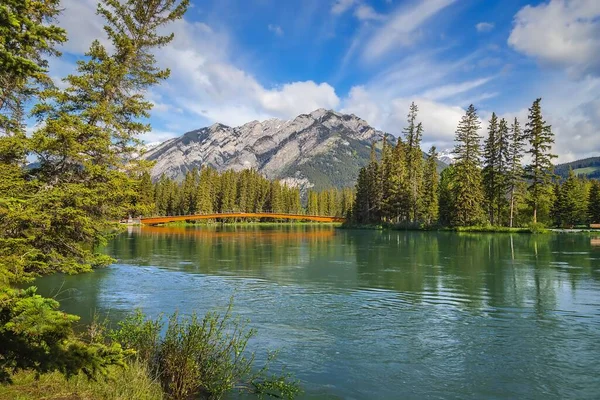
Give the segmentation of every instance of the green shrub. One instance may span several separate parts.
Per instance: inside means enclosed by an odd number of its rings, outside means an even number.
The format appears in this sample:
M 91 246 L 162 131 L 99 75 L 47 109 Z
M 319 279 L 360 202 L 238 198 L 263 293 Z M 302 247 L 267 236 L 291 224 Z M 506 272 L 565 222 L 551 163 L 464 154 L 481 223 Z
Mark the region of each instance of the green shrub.
M 528 228 L 531 233 L 537 234 L 541 233 L 545 233 L 547 232 L 546 228 L 544 224 L 539 222 L 537 223 L 532 223 L 528 225 Z
M 90 342 L 83 341 L 74 334 L 73 325 L 80 317 L 67 314 L 58 310 L 59 302 L 37 295 L 35 286 L 24 290 L 0 289 L 0 383 L 11 383 L 11 375 L 20 370 L 29 370 L 39 373 L 59 371 L 68 377 L 82 372 L 91 379 L 99 375 L 106 375 L 108 367 L 112 365 L 124 365 L 125 354 L 118 343 L 107 345 L 98 341 Z
M 264 366 L 260 369 L 255 368 L 255 353 L 247 351 L 247 343 L 256 333 L 254 329 L 248 329 L 247 322 L 232 316 L 232 302 L 222 316 L 212 311 L 200 319 L 195 313 L 186 318 L 175 313 L 169 318 L 164 335 L 161 339 L 160 333 L 164 326 L 161 316 L 156 320 L 147 320 L 139 311 L 119 324 L 119 328 L 109 336 L 126 348 L 136 350 L 137 361 L 146 363 L 149 369 L 160 382 L 165 393 L 170 399 L 186 399 L 192 397 L 219 399 L 226 393 L 234 390 L 284 398 L 294 398 L 300 391 L 298 383 L 292 380 L 289 374 L 271 374 L 268 370 L 277 353 L 270 353 Z

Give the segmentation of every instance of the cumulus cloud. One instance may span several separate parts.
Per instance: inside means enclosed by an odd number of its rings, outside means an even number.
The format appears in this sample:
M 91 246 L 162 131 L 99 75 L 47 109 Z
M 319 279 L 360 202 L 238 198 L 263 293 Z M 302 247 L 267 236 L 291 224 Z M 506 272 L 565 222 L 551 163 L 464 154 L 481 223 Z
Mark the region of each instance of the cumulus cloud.
M 476 30 L 479 32 L 489 32 L 494 29 L 495 25 L 493 23 L 485 22 L 481 22 L 477 24 L 476 25 Z
M 541 62 L 567 68 L 575 76 L 593 75 L 597 76 L 600 72 L 600 0 L 552 0 L 547 3 L 543 3 L 536 6 L 526 6 L 517 13 L 514 19 L 514 26 L 508 40 L 509 45 L 520 52 L 537 59 Z
M 342 112 L 353 113 L 360 116 L 375 127 L 395 135 L 402 135 L 402 130 L 406 125 L 406 117 L 410 104 L 414 101 L 419 107 L 418 119 L 424 123 L 424 151 L 429 145 L 434 144 L 440 149 L 447 149 L 452 148 L 456 127 L 460 119 L 464 114 L 464 108 L 415 96 L 403 96 L 382 100 L 379 93 L 365 86 L 357 86 L 352 88 L 348 96 L 343 102 Z
M 232 49 L 228 33 L 216 30 L 204 23 L 180 20 L 165 28 L 165 32 L 175 32 L 175 39 L 170 45 L 157 50 L 156 54 L 159 66 L 171 69 L 171 76 L 169 80 L 147 94 L 154 105 L 153 120 L 166 128 L 151 136 L 152 140 L 199 127 L 208 123 L 219 122 L 230 125 L 238 125 L 256 119 L 264 119 L 272 117 L 289 118 L 321 108 L 337 108 L 340 101 L 332 85 L 312 81 L 286 82 L 268 87 L 264 85 L 252 74 L 231 62 L 230 57 L 236 52 Z M 94 14 L 96 0 L 66 0 L 63 18 L 70 37 L 78 39 L 70 42 L 68 51 L 74 54 L 83 54 L 94 38 L 101 34 L 102 20 Z M 268 28 L 276 34 L 283 33 L 280 27 L 271 24 Z M 81 16 L 74 18 L 75 14 L 86 16 L 85 24 L 71 20 L 82 20 Z M 66 70 L 67 66 L 60 64 L 61 70 Z
M 368 60 L 376 59 L 399 47 L 404 47 L 413 44 L 418 37 L 418 29 L 426 22 L 442 10 L 457 0 L 430 0 L 428 1 L 416 2 L 407 7 L 402 7 L 391 16 L 387 22 L 377 29 L 368 41 L 365 47 L 363 57 Z

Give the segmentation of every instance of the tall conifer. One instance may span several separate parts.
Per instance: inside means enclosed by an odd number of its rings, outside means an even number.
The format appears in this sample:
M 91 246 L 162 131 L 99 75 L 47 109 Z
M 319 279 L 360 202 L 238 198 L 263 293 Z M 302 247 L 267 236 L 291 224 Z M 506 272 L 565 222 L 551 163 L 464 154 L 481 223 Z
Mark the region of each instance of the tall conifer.
M 523 180 L 523 172 L 522 161 L 524 145 L 523 141 L 523 137 L 518 120 L 515 118 L 510 128 L 510 137 L 508 149 L 507 184 L 507 188 L 509 195 L 509 206 L 510 210 L 509 215 L 509 226 L 513 228 L 516 206 L 519 198 L 522 194 L 519 189 Z
M 439 208 L 438 200 L 438 191 L 439 179 L 437 169 L 437 154 L 435 146 L 432 146 L 428 153 L 428 157 L 426 161 L 424 176 L 423 199 L 423 208 L 424 222 L 429 225 L 434 223 L 437 221 Z
M 482 206 L 484 199 L 481 172 L 481 152 L 480 143 L 481 137 L 478 132 L 480 128 L 480 122 L 474 106 L 470 105 L 459 123 L 456 133 L 454 153 L 456 157 L 456 162 L 454 166 L 454 180 L 451 187 L 453 200 L 452 224 L 462 226 L 474 225 L 482 222 L 484 213 Z
M 551 153 L 552 144 L 554 143 L 554 135 L 550 127 L 543 118 L 541 107 L 541 98 L 537 98 L 529 110 L 528 121 L 524 132 L 524 136 L 530 146 L 527 152 L 531 158 L 530 164 L 525 167 L 525 178 L 530 182 L 529 186 L 530 202 L 533 212 L 533 222 L 537 223 L 540 204 L 549 197 L 550 184 L 553 177 L 553 167 L 552 160 L 557 156 Z

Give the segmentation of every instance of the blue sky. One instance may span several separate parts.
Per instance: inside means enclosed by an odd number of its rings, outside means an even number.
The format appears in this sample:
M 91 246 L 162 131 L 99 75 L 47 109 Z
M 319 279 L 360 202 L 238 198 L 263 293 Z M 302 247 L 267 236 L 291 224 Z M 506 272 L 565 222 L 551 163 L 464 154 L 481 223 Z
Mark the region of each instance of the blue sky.
M 409 103 L 414 100 L 421 108 L 420 116 L 425 128 L 425 147 L 435 143 L 440 150 L 452 147 L 455 127 L 466 106 L 474 102 L 484 120 L 494 111 L 502 116 L 526 121 L 527 109 L 535 98 L 542 97 L 545 116 L 557 135 L 555 150 L 561 161 L 600 154 L 600 0 L 303 0 L 194 0 L 185 20 L 168 27 L 176 34 L 175 42 L 157 53 L 161 65 L 172 68 L 171 80 L 148 94 L 155 104 L 152 118 L 153 132 L 144 138 L 149 142 L 159 141 L 217 122 L 233 125 L 274 117 L 286 119 L 322 107 L 358 115 L 377 128 L 396 134 L 402 130 Z M 68 29 L 70 40 L 64 48 L 65 58 L 52 62 L 52 74 L 57 78 L 72 70 L 74 61 L 81 56 L 93 38 L 103 36 L 101 19 L 94 15 L 95 0 L 62 0 L 65 11 L 59 22 Z

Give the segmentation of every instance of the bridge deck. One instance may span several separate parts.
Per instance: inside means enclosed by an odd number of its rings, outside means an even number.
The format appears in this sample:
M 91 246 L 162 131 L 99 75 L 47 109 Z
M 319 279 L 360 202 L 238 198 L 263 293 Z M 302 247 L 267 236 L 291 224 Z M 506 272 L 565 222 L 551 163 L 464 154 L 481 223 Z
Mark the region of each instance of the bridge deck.
M 141 218 L 141 223 L 147 225 L 154 225 L 180 221 L 184 221 L 214 219 L 224 219 L 229 218 L 233 219 L 246 218 L 260 219 L 262 218 L 277 219 L 300 220 L 319 222 L 345 222 L 345 218 L 340 217 L 328 216 L 305 215 L 297 214 L 273 213 L 216 213 L 212 214 L 202 214 L 178 216 L 169 216 L 155 217 Z

